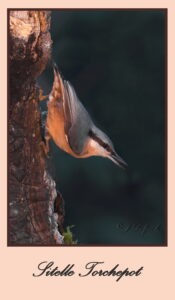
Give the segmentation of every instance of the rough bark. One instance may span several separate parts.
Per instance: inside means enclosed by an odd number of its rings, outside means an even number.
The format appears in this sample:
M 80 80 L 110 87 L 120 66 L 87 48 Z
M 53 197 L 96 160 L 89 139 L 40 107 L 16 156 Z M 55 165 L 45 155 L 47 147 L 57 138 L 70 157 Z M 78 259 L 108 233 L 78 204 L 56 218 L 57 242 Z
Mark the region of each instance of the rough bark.
M 43 148 L 43 140 L 41 134 L 41 117 L 38 103 L 39 99 L 39 90 L 36 84 L 37 77 L 43 72 L 50 57 L 52 43 L 49 31 L 50 23 L 50 11 L 15 11 L 11 10 L 9 13 L 9 98 L 8 103 L 9 117 L 8 134 L 9 138 L 8 145 L 8 164 L 9 168 L 8 172 L 9 208 L 8 245 L 54 245 L 64 243 L 61 235 L 64 215 L 62 198 L 56 190 L 56 186 L 47 169 L 47 160 Z

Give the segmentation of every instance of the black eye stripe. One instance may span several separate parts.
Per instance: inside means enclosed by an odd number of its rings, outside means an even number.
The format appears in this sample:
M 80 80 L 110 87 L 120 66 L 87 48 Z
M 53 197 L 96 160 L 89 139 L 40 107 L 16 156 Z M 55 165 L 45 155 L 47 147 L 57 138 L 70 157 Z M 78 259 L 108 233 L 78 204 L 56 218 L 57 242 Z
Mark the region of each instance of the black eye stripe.
M 91 131 L 89 131 L 89 135 L 103 147 L 108 151 L 111 152 L 110 146 L 109 145 L 105 143 L 100 139 Z
M 104 145 L 104 142 L 101 141 L 101 139 L 99 139 L 90 129 L 89 134 L 90 136 L 102 146 Z
M 108 150 L 109 149 L 109 145 L 105 143 L 104 142 L 102 146 L 106 149 Z

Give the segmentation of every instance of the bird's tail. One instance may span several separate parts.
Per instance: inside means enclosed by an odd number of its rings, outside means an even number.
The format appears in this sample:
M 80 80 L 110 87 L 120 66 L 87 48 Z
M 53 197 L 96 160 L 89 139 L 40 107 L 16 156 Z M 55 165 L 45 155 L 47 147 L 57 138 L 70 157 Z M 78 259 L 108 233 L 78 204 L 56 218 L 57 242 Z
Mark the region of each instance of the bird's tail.
M 64 88 L 62 76 L 61 77 L 60 72 L 57 65 L 53 60 L 52 62 L 54 73 L 54 80 L 51 92 L 49 96 L 49 101 L 58 101 L 62 99 L 63 97 L 63 90 Z

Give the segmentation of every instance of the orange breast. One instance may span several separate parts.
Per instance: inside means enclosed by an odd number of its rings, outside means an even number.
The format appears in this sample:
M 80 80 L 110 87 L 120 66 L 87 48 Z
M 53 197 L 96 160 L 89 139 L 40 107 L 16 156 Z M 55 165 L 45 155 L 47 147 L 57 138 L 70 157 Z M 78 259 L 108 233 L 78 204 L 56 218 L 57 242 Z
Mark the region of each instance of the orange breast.
M 49 132 L 54 141 L 58 147 L 72 155 L 74 155 L 68 143 L 65 132 L 64 125 L 65 121 L 64 116 L 64 112 L 62 102 L 53 101 L 49 101 L 48 104 L 48 114 L 46 123 L 47 129 Z

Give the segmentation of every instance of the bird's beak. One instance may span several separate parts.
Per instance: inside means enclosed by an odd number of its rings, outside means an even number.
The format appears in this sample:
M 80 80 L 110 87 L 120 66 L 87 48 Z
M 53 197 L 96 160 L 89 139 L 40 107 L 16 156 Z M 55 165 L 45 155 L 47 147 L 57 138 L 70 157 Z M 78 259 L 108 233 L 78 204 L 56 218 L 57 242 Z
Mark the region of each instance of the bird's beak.
M 107 157 L 120 167 L 124 169 L 128 166 L 126 162 L 116 153 L 113 153 L 109 156 Z

